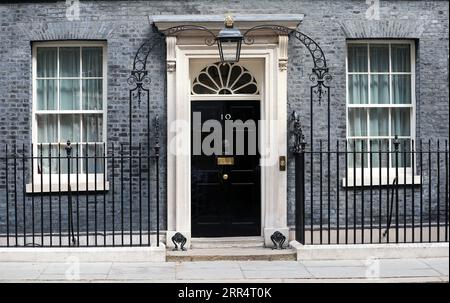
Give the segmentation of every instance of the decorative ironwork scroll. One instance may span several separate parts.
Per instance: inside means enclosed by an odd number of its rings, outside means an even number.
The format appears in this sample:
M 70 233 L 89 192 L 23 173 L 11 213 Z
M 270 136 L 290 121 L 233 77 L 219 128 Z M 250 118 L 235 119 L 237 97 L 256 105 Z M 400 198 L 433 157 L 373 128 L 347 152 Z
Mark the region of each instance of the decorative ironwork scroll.
M 175 246 L 173 250 L 173 251 L 177 251 L 179 247 L 181 250 L 182 251 L 186 251 L 186 248 L 184 248 L 185 243 L 186 245 L 187 239 L 184 235 L 180 234 L 182 233 L 177 232 L 171 239 Z
M 161 47 L 161 44 L 153 38 L 150 38 L 141 45 L 135 55 L 133 63 L 133 68 L 127 81 L 130 87 L 129 92 L 129 129 L 128 133 L 129 139 L 130 175 L 131 176 L 132 151 L 137 148 L 139 156 L 139 164 L 142 159 L 146 159 L 148 172 L 147 185 L 148 204 L 147 206 L 148 226 L 149 240 L 150 238 L 150 213 L 151 195 L 149 194 L 151 187 L 151 178 L 152 160 L 155 163 L 156 177 L 155 187 L 156 191 L 156 238 L 157 244 L 159 247 L 160 233 L 160 169 L 159 165 L 160 153 L 159 120 L 158 115 L 155 115 L 153 126 L 151 120 L 150 87 L 149 89 L 150 81 L 149 72 L 147 69 L 147 64 L 148 58 L 155 47 Z M 141 157 L 141 144 L 140 142 L 133 147 L 133 105 L 137 103 L 139 110 L 142 102 L 146 103 L 146 126 L 147 148 L 145 157 Z M 152 131 L 154 135 L 154 146 L 153 144 L 154 155 L 151 155 L 152 146 L 151 141 L 151 135 Z
M 313 60 L 314 66 L 312 70 L 312 74 L 309 77 L 312 82 L 317 82 L 314 92 L 318 97 L 319 105 L 327 92 L 328 86 L 324 83 L 331 81 L 332 77 L 329 73 L 329 71 L 324 53 L 320 46 L 313 39 L 301 32 L 279 25 L 260 25 L 249 29 L 243 34 L 245 44 L 250 45 L 254 43 L 254 38 L 250 34 L 253 32 L 260 30 L 271 30 L 278 34 L 285 34 L 290 37 L 294 37 L 304 45 L 310 53 Z
M 127 82 L 130 87 L 129 94 L 129 143 L 131 148 L 133 141 L 133 130 L 132 126 L 133 118 L 133 105 L 136 101 L 139 109 L 142 102 L 147 102 L 147 125 L 148 129 L 147 131 L 148 147 L 150 151 L 150 107 L 150 91 L 149 86 L 151 82 L 147 68 L 147 63 L 149 55 L 156 46 L 161 46 L 160 43 L 155 43 L 155 39 L 151 38 L 144 42 L 139 48 L 135 55 L 133 63 L 133 68 L 127 81 Z
M 271 241 L 272 241 L 274 245 L 273 249 L 284 249 L 284 247 L 283 246 L 286 240 L 286 238 L 281 232 L 277 231 L 271 235 Z
M 210 30 L 205 27 L 201 26 L 191 25 L 180 25 L 178 26 L 172 27 L 165 30 L 166 31 L 160 32 L 165 36 L 173 36 L 181 32 L 188 31 L 201 31 L 207 33 L 209 37 L 208 36 L 205 40 L 205 44 L 209 46 L 213 46 L 216 42 L 216 35 Z

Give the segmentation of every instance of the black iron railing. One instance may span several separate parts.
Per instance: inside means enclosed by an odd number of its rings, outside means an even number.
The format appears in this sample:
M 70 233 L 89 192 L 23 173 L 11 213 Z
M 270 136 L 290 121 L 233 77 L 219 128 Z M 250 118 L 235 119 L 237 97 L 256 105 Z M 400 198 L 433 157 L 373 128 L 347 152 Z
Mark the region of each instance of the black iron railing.
M 0 154 L 0 247 L 39 247 L 142 246 L 159 245 L 159 212 L 160 208 L 159 187 L 159 143 L 155 144 L 153 152 L 140 145 L 131 147 L 123 144 L 77 144 L 68 142 L 60 145 L 43 144 L 27 146 L 5 146 Z
M 448 141 L 402 141 L 395 138 L 383 148 L 383 140 L 373 140 L 367 147 L 362 141 L 358 146 L 355 142 L 337 141 L 334 147 L 325 147 L 325 143 L 319 140 L 315 143 L 313 148 L 307 145 L 301 132 L 297 132 L 294 148 L 295 170 L 296 240 L 304 244 L 348 244 L 448 242 L 449 222 L 449 160 Z
M 38 247 L 73 246 L 78 247 L 101 246 L 136 246 L 159 245 L 160 196 L 159 147 L 158 142 L 152 151 L 140 146 L 94 144 L 90 145 L 69 144 L 53 147 L 43 145 L 33 146 L 5 146 L 0 156 L 0 246 L 7 247 L 23 246 Z M 449 154 L 447 141 L 412 141 L 409 148 L 395 139 L 391 145 L 393 149 L 374 148 L 375 142 L 368 146 L 337 141 L 333 148 L 325 146 L 318 140 L 312 150 L 301 133 L 295 145 L 296 232 L 297 240 L 306 244 L 399 243 L 448 242 L 449 223 Z

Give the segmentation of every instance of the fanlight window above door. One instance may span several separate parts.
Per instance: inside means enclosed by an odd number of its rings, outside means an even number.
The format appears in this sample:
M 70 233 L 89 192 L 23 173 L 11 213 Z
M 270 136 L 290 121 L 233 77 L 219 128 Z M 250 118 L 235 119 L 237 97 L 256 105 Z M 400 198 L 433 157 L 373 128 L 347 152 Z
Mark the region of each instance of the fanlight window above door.
M 257 95 L 259 94 L 257 83 L 255 79 L 245 67 L 235 63 L 223 63 L 217 62 L 204 68 L 195 79 L 192 86 L 192 94 L 195 95 L 209 94 L 216 95 L 234 95 L 238 94 Z

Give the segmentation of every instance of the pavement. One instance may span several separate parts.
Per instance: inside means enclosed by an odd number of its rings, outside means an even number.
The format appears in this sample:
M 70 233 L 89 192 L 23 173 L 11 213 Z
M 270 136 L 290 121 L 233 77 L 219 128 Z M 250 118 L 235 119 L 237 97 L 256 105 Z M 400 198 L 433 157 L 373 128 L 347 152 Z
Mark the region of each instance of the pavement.
M 141 262 L 113 262 L 79 263 L 75 258 L 69 259 L 64 263 L 4 262 L 0 262 L 0 283 L 11 282 L 143 282 L 147 283 L 156 282 L 162 283 L 193 282 L 224 282 L 255 283 L 259 282 L 274 283 L 292 282 L 297 283 L 324 282 L 449 282 L 449 258 L 411 259 L 388 259 L 301 261 L 221 261 L 153 263 Z

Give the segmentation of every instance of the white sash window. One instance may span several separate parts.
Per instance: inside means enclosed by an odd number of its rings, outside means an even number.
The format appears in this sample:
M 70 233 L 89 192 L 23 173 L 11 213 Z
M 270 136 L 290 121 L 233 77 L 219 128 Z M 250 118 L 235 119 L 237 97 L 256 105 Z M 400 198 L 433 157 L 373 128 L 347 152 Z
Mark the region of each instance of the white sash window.
M 394 150 L 393 139 L 398 136 L 400 144 L 399 152 L 411 151 L 411 141 L 414 137 L 415 108 L 414 91 L 414 43 L 405 41 L 373 42 L 352 42 L 348 42 L 347 71 L 347 131 L 348 147 L 352 152 L 354 147 L 357 152 L 361 152 L 362 148 L 366 151 Z M 361 168 L 361 155 L 357 155 L 355 160 L 350 154 L 349 161 L 349 167 Z M 407 154 L 406 160 L 401 154 L 399 161 L 399 167 L 411 167 L 411 155 Z M 392 158 L 388 166 L 387 160 L 381 162 L 381 167 L 396 167 Z M 372 161 L 372 167 L 379 167 L 378 157 L 374 154 Z M 367 155 L 364 160 L 364 167 L 369 167 L 369 159 Z
M 390 154 L 389 161 L 386 151 L 394 151 L 394 139 L 396 135 L 399 140 L 399 163 L 400 171 L 399 182 L 412 183 L 411 175 L 412 154 L 410 153 L 415 135 L 415 46 L 413 41 L 371 41 L 349 41 L 347 47 L 347 130 L 348 150 L 356 152 L 355 156 L 350 153 L 348 157 L 349 179 L 352 179 L 353 169 L 358 170 L 356 184 L 367 184 L 370 175 L 369 168 L 374 169 L 373 176 L 378 179 L 380 165 L 382 169 L 382 183 L 391 184 L 394 175 L 391 171 L 389 181 L 386 176 L 388 169 L 392 171 L 396 166 L 394 154 Z M 364 166 L 364 181 L 359 177 Z M 379 151 L 383 152 L 380 164 Z M 368 152 L 373 152 L 371 161 Z M 362 149 L 366 152 L 362 160 Z M 407 172 L 405 176 L 405 166 Z
M 38 180 L 43 173 L 48 178 L 50 174 L 69 174 L 67 160 L 57 160 L 58 156 L 66 157 L 65 147 L 67 140 L 71 141 L 73 149 L 72 154 L 73 158 L 70 164 L 70 174 L 104 174 L 104 161 L 102 157 L 106 140 L 106 48 L 104 43 L 95 42 L 67 42 L 53 43 L 34 43 L 33 48 L 33 144 L 34 156 L 45 157 L 34 161 L 34 174 Z M 57 182 L 58 177 L 54 177 L 52 183 Z M 99 156 L 98 160 L 92 159 L 95 155 Z M 78 164 L 75 158 L 78 154 Z M 47 159 L 50 155 L 53 159 Z

